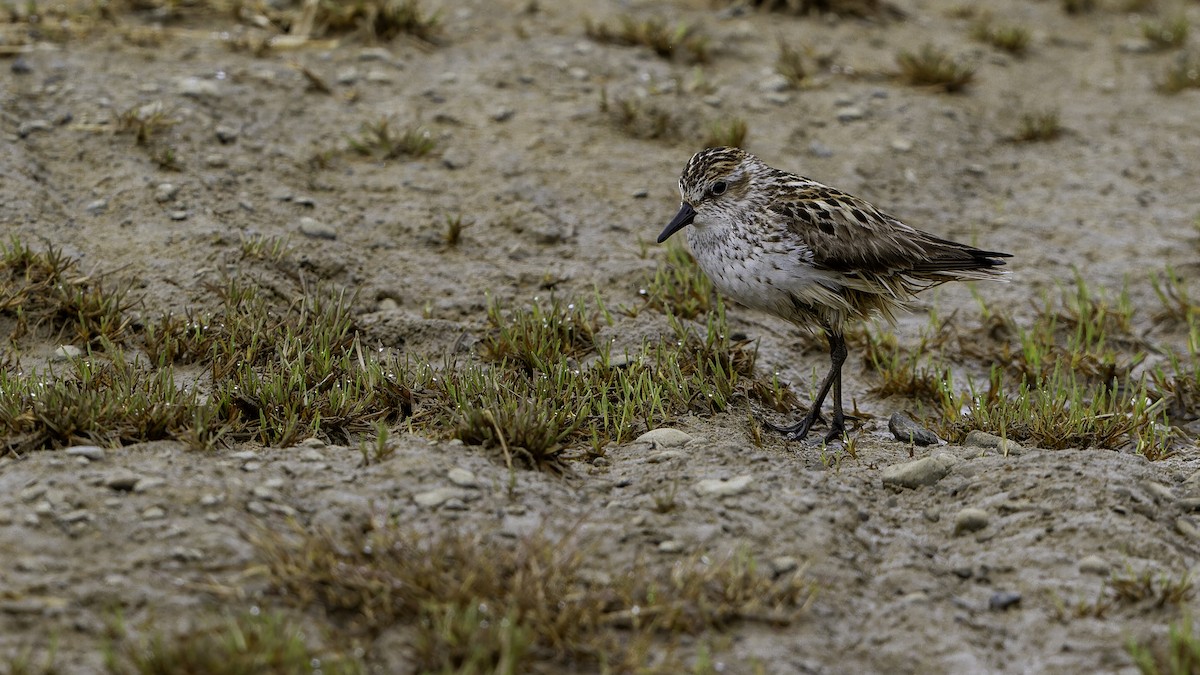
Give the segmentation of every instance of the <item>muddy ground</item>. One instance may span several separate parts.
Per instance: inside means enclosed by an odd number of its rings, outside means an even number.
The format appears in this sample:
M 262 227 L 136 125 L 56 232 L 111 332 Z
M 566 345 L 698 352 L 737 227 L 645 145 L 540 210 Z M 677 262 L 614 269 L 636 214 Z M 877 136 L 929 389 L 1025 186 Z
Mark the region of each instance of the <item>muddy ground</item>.
M 1154 89 L 1178 51 L 1149 52 L 1141 41 L 1140 20 L 1182 13 L 1200 25 L 1200 4 L 1163 2 L 1139 16 L 1105 2 L 1091 14 L 1067 15 L 1058 2 L 1010 0 L 988 4 L 995 17 L 1032 28 L 1029 53 L 1017 58 L 971 39 L 971 14 L 958 1 L 899 2 L 904 20 L 728 11 L 697 2 L 442 2 L 437 45 L 404 36 L 378 46 L 350 36 L 255 52 L 266 32 L 206 11 L 132 12 L 59 39 L 18 40 L 25 26 L 8 25 L 0 98 L 0 224 L 4 236 L 62 248 L 87 271 L 135 281 L 140 313 L 182 312 L 213 301 L 203 286 L 230 272 L 243 236 L 288 236 L 301 277 L 354 289 L 367 342 L 427 359 L 474 342 L 486 328 L 486 296 L 508 304 L 599 293 L 612 306 L 637 303 L 639 285 L 658 263 L 652 241 L 678 205 L 675 180 L 712 120 L 742 117 L 750 129 L 744 146 L 764 159 L 864 197 L 921 229 L 1012 254 L 1013 283 L 976 286 L 987 305 L 1022 315 L 1077 271 L 1092 287 L 1116 290 L 1125 282 L 1138 308 L 1158 303 L 1146 274 L 1170 266 L 1196 279 L 1200 90 L 1165 96 Z M 609 448 L 604 463 L 576 466 L 573 480 L 525 470 L 511 475 L 492 453 L 394 431 L 395 456 L 364 468 L 358 448 L 315 442 L 303 448 L 229 447 L 207 456 L 166 441 L 106 449 L 102 457 L 42 451 L 0 460 L 0 655 L 56 644 L 63 672 L 98 671 L 114 606 L 130 626 L 187 627 L 188 615 L 265 603 L 247 531 L 296 519 L 305 527 L 358 520 L 382 503 L 404 523 L 492 528 L 512 536 L 575 529 L 606 546 L 594 565 L 618 567 L 640 558 L 750 553 L 765 564 L 804 564 L 820 592 L 790 625 L 735 624 L 713 656 L 725 672 L 1119 672 L 1134 669 L 1125 642 L 1154 640 L 1195 603 L 1117 602 L 1107 613 L 1072 610 L 1103 595 L 1109 574 L 1128 572 L 1180 580 L 1198 563 L 1199 454 L 1193 445 L 1154 463 L 1130 451 L 1021 449 L 1006 454 L 978 446 L 912 450 L 886 433 L 886 416 L 907 402 L 872 398 L 870 376 L 853 353 L 847 365 L 847 397 L 878 417 L 856 431 L 856 457 L 831 457 L 816 444 L 750 440 L 747 408 L 669 421 L 693 438 L 682 446 L 636 443 Z M 697 23 L 710 38 L 708 64 L 658 58 L 649 49 L 599 44 L 584 37 L 585 21 L 626 13 Z M 805 397 L 827 357 L 784 322 L 732 307 L 730 323 L 759 343 L 759 369 L 777 373 Z M 979 64 L 976 83 L 958 96 L 908 86 L 891 77 L 896 52 L 932 41 Z M 342 152 L 361 125 L 385 118 L 426 128 L 437 145 L 425 158 L 378 161 Z M 599 110 L 603 98 L 653 101 L 681 116 L 682 137 L 660 141 L 632 137 Z M 902 343 L 913 343 L 930 307 L 972 323 L 980 310 L 967 286 L 938 288 L 895 328 Z M 927 455 L 946 456 L 947 477 L 915 490 L 883 486 L 883 470 Z M 811 50 L 815 76 L 804 88 L 785 88 L 773 75 L 779 39 Z M 114 129 L 123 112 L 158 105 L 174 123 L 149 147 Z M 1021 111 L 1059 108 L 1066 133 L 1050 143 L 1012 143 Z M 379 672 L 405 672 L 403 656 L 382 639 L 364 651 Z M 453 468 L 468 469 L 478 481 L 440 502 L 413 496 L 448 487 Z M 17 363 L 35 370 L 61 345 L 21 344 Z M 1154 328 L 1144 314 L 1142 330 L 1163 345 L 1181 345 L 1187 333 Z M 447 218 L 471 223 L 455 249 L 442 244 Z M 955 527 L 964 507 L 983 510 L 982 529 Z M 676 490 L 677 509 L 660 514 L 654 495 Z M 733 478 L 724 494 L 700 482 Z

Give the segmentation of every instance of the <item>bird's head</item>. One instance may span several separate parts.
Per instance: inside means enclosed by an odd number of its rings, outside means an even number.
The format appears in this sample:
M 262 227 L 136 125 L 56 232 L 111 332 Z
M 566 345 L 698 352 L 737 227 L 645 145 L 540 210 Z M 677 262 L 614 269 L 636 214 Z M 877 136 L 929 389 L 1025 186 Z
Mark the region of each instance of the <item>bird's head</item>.
M 658 243 L 662 243 L 676 232 L 693 223 L 700 226 L 727 221 L 732 222 L 736 220 L 736 214 L 749 206 L 750 184 L 759 166 L 764 166 L 758 158 L 738 148 L 730 147 L 717 147 L 703 150 L 695 154 L 686 165 L 679 181 L 679 186 L 682 202 L 679 211 L 658 237 Z

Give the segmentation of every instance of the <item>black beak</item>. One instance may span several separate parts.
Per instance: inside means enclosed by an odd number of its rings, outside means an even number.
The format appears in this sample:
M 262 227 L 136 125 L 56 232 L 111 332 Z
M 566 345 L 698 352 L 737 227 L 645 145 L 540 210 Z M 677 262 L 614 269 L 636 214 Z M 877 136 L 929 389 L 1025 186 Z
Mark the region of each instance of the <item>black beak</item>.
M 692 223 L 695 217 L 696 213 L 693 207 L 686 202 L 682 202 L 679 211 L 662 232 L 657 239 L 657 243 L 662 243 L 675 233 L 684 227 Z

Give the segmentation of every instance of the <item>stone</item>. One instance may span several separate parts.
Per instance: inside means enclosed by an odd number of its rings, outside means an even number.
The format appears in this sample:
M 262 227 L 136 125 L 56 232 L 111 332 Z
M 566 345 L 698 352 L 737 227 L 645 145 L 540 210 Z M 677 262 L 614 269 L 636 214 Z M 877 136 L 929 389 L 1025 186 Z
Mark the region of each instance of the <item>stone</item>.
M 443 487 L 427 491 L 418 493 L 413 496 L 414 502 L 421 506 L 429 508 L 434 508 L 442 505 L 451 499 L 457 499 L 464 502 L 468 496 L 467 491 L 456 487 Z
M 657 548 L 658 551 L 664 553 L 678 553 L 684 550 L 684 545 L 680 542 L 676 540 L 665 540 L 667 541 L 660 542 Z
M 855 106 L 848 106 L 838 110 L 836 114 L 838 121 L 844 123 L 861 119 L 865 116 L 865 112 L 862 108 Z
M 177 83 L 177 90 L 181 95 L 193 97 L 216 97 L 220 95 L 221 91 L 219 83 L 214 80 L 209 80 L 196 77 L 183 77 Z
M 692 440 L 692 436 L 686 433 L 676 429 L 668 427 L 661 427 L 649 431 L 639 436 L 634 443 L 646 443 L 658 448 L 668 448 L 684 446 Z
M 452 469 L 448 473 L 448 478 L 450 482 L 459 487 L 468 488 L 478 488 L 479 484 L 478 480 L 472 472 L 462 468 L 457 467 Z
M 515 114 L 515 110 L 510 107 L 499 107 L 491 112 L 491 118 L 497 122 L 505 122 L 512 118 Z
M 239 136 L 239 129 L 231 125 L 218 125 L 215 130 L 215 134 L 219 142 L 223 144 L 230 144 L 235 142 Z
M 50 359 L 53 362 L 62 362 L 72 360 L 81 357 L 83 353 L 82 349 L 73 345 L 60 345 L 53 353 Z
M 298 228 L 301 234 L 314 239 L 335 240 L 338 234 L 334 228 L 319 221 L 313 218 L 305 216 L 300 218 Z
M 767 77 L 759 83 L 759 90 L 765 92 L 781 92 L 790 88 L 791 84 L 787 77 L 780 74 L 776 73 Z
M 1005 611 L 1020 604 L 1022 598 L 1020 594 L 1015 592 L 1001 591 L 993 594 L 989 599 L 989 609 L 996 611 Z
M 913 146 L 913 142 L 911 140 L 904 138 L 896 138 L 891 142 L 890 147 L 895 151 L 901 153 L 906 153 L 912 150 Z
M 884 486 L 888 486 L 913 489 L 934 484 L 948 475 L 954 465 L 960 461 L 951 455 L 945 454 L 937 455 L 886 467 L 882 472 L 882 481 Z
M 818 140 L 812 140 L 809 144 L 808 149 L 809 153 L 818 158 L 827 158 L 833 156 L 834 151 Z
M 1102 558 L 1096 555 L 1088 555 L 1078 561 L 1078 568 L 1081 573 L 1095 575 L 1105 577 L 1109 574 L 1111 567 L 1109 563 Z
M 66 449 L 65 451 L 68 456 L 76 456 L 83 457 L 90 461 L 100 461 L 105 459 L 105 450 L 99 446 L 89 445 L 83 446 L 73 446 Z
M 750 475 L 743 475 L 728 479 L 705 479 L 698 482 L 695 490 L 702 495 L 722 497 L 739 495 L 747 491 L 754 478 Z
M 104 478 L 104 485 L 113 490 L 126 492 L 133 491 L 138 484 L 143 478 L 139 475 L 127 470 L 120 470 L 109 475 Z
M 969 433 L 963 443 L 964 446 L 998 450 L 1006 455 L 1012 455 L 1021 454 L 1022 446 L 1014 441 L 1002 438 L 992 434 L 978 430 L 974 430 Z
M 142 518 L 145 520 L 158 520 L 166 517 L 166 512 L 162 507 L 156 506 L 150 506 L 142 512 Z
M 954 533 L 956 536 L 961 534 L 975 532 L 984 529 L 989 523 L 989 514 L 982 509 L 969 507 L 961 510 L 956 515 L 954 525 Z
M 918 424 L 903 412 L 896 412 L 890 417 L 888 427 L 891 432 L 898 441 L 923 446 L 935 445 L 939 442 L 939 438 L 933 432 Z
M 85 206 L 85 211 L 90 215 L 97 215 L 107 210 L 108 206 L 108 201 L 105 199 L 98 199 L 90 202 Z
M 799 561 L 795 557 L 789 556 L 778 556 L 771 559 L 769 563 L 773 577 L 778 577 L 796 571 L 800 565 Z
M 155 201 L 159 203 L 165 203 L 174 200 L 180 190 L 176 184 L 169 183 L 162 183 L 156 186 L 154 196 Z
M 20 138 L 26 138 L 33 133 L 37 131 L 46 131 L 51 129 L 52 125 L 48 120 L 40 119 L 36 119 L 23 122 L 18 126 L 17 133 Z

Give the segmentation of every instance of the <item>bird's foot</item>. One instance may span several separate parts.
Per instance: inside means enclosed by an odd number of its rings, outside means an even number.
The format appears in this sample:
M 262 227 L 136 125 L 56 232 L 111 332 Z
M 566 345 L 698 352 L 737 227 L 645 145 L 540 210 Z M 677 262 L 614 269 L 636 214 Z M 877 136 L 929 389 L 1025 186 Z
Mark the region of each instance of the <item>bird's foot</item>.
M 845 429 L 844 422 L 834 420 L 836 422 L 832 424 L 829 431 L 826 435 L 824 441 L 827 445 L 835 443 L 842 443 L 845 439 Z
M 824 422 L 823 418 L 818 411 L 816 414 L 810 413 L 794 424 L 783 426 L 777 425 L 771 422 L 764 420 L 764 425 L 771 430 L 784 435 L 785 439 L 790 440 L 801 440 L 806 437 L 814 424 L 819 421 Z

